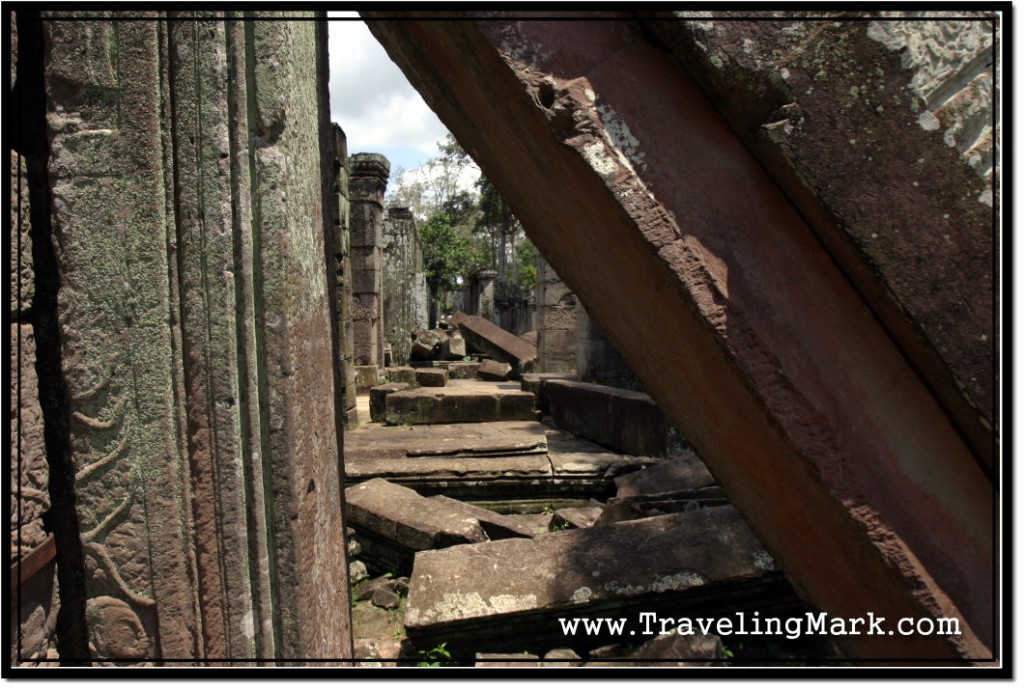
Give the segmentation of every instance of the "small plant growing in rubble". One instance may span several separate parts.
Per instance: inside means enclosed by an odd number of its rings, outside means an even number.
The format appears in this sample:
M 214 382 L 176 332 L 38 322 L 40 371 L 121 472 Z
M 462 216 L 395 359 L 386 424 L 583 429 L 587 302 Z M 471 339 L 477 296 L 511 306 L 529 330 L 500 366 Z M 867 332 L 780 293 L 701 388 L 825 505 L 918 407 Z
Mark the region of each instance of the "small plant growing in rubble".
M 422 650 L 418 651 L 419 655 L 423 658 L 417 665 L 419 667 L 433 667 L 455 665 L 450 652 L 446 649 L 447 643 L 443 642 L 432 648 L 426 651 Z

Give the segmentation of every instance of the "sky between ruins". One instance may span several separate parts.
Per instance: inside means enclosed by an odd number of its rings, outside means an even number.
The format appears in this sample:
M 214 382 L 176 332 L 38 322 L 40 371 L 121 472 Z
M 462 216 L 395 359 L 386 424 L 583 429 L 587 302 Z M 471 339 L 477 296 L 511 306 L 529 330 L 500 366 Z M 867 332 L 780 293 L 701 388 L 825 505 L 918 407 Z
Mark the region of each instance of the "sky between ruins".
M 350 154 L 365 152 L 381 153 L 389 159 L 393 170 L 400 166 L 410 172 L 440 154 L 436 144 L 446 138 L 447 129 L 429 108 L 358 17 L 357 12 L 329 12 L 330 99 L 332 120 L 340 125 L 346 134 Z

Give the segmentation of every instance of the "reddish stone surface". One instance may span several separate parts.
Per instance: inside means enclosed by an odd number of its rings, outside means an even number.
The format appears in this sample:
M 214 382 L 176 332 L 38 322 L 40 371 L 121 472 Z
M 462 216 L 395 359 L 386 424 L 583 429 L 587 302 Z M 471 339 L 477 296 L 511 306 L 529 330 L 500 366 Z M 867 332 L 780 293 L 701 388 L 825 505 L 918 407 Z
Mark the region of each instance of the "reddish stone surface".
M 536 346 L 504 330 L 489 320 L 479 316 L 464 314 L 459 311 L 451 321 L 458 326 L 468 345 L 499 360 L 508 362 L 517 374 L 530 368 L 537 358 Z
M 371 30 L 508 200 L 537 246 L 631 364 L 654 400 L 691 442 L 805 598 L 835 616 L 954 616 L 964 624 L 964 635 L 955 638 L 857 637 L 838 641 L 852 657 L 941 659 L 988 658 L 994 637 L 993 489 L 990 482 L 940 406 L 804 221 L 684 71 L 668 55 L 645 41 L 637 25 L 624 22 L 506 21 L 492 14 L 483 22 L 369 22 Z

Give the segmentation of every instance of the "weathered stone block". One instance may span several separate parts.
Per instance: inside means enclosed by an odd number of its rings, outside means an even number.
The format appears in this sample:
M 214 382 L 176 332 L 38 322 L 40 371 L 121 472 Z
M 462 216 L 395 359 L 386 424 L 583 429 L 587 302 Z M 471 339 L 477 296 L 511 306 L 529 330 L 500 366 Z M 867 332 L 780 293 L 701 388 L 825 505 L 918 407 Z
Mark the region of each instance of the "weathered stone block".
M 14 316 L 27 312 L 32 306 L 35 292 L 32 252 L 32 244 L 28 181 L 24 158 L 12 150 L 10 154 L 11 175 L 10 188 L 10 206 L 11 212 L 8 245 L 10 253 L 9 311 Z
M 562 530 L 588 528 L 594 525 L 602 513 L 603 507 L 573 507 L 560 509 L 554 512 L 548 527 L 551 532 Z
M 661 493 L 700 489 L 717 484 L 715 480 L 699 457 L 692 451 L 687 451 L 643 470 L 615 477 L 616 497 L 626 497 L 640 495 L 655 495 Z
M 443 358 L 453 360 L 460 360 L 467 356 L 467 349 L 465 340 L 461 335 L 453 334 L 446 341 L 443 348 Z
M 553 380 L 560 381 L 576 381 L 575 375 L 545 372 L 546 373 L 531 373 L 523 374 L 520 381 L 522 390 L 529 391 L 537 396 L 537 409 L 546 414 L 550 413 L 550 407 L 548 403 L 544 382 Z
M 493 393 L 478 393 L 470 391 L 457 391 L 449 389 L 442 393 L 424 389 L 389 394 L 387 401 L 386 422 L 393 425 L 441 424 L 468 422 L 487 422 L 503 420 L 535 420 L 533 408 L 535 397 L 527 392 L 512 391 Z
M 416 383 L 424 387 L 445 387 L 447 384 L 448 375 L 446 370 L 438 368 L 414 368 Z
M 699 510 L 714 506 L 719 506 L 729 503 L 718 487 L 707 487 L 702 489 L 674 492 L 668 492 L 652 495 L 638 495 L 626 497 L 613 497 L 608 500 L 606 505 L 595 522 L 595 526 L 624 521 L 628 521 L 674 513 L 680 513 Z
M 450 379 L 475 379 L 480 366 L 479 362 L 453 362 L 448 364 L 448 375 Z
M 374 387 L 369 390 L 370 417 L 373 422 L 384 422 L 386 409 L 386 400 L 387 396 L 393 393 L 406 390 L 410 388 L 410 384 L 402 382 L 392 382 Z
M 411 357 L 416 360 L 431 360 L 439 353 L 440 347 L 445 338 L 440 330 L 418 329 L 413 332 L 413 342 L 411 350 Z
M 506 381 L 514 368 L 509 364 L 488 359 L 485 359 L 481 361 L 476 373 L 477 377 L 486 381 Z
M 46 456 L 43 415 L 39 400 L 39 385 L 36 373 L 36 346 L 33 326 L 25 324 L 12 324 L 9 331 L 11 364 L 10 419 L 12 442 L 10 470 L 11 486 L 10 504 L 11 526 L 10 552 L 12 560 L 22 557 L 41 545 L 46 538 L 42 517 L 50 507 L 49 482 L 49 464 Z
M 390 382 L 397 383 L 405 383 L 413 386 L 417 385 L 416 371 L 414 368 L 402 366 L 403 367 L 390 367 L 384 372 Z
M 457 544 L 487 541 L 487 537 L 477 520 L 465 512 L 421 496 L 414 491 L 381 479 L 375 479 L 347 488 L 345 492 L 348 523 L 356 529 L 364 546 L 362 557 L 368 561 L 378 560 L 379 556 L 366 543 L 366 539 L 378 541 L 397 551 L 403 564 L 411 565 L 414 552 L 425 550 L 433 550 Z
M 477 519 L 490 540 L 496 540 L 512 538 L 534 538 L 534 531 L 529 527 L 517 521 L 512 517 L 507 516 L 441 495 L 432 497 L 432 500 L 457 509 Z
M 587 529 L 552 533 L 529 540 L 513 539 L 418 553 L 414 566 L 405 621 L 407 632 L 414 641 L 448 640 L 452 646 L 471 639 L 478 646 L 495 636 L 511 643 L 527 633 L 540 641 L 552 636 L 565 642 L 556 620 L 563 612 L 585 617 L 589 611 L 614 607 L 620 616 L 629 616 L 658 601 L 664 613 L 689 601 L 707 609 L 715 599 L 718 606 L 735 608 L 745 587 L 755 588 L 780 577 L 770 556 L 733 508 L 725 507 Z
M 561 380 L 548 380 L 543 384 L 555 425 L 625 453 L 641 456 L 666 456 L 673 450 L 672 427 L 656 404 L 645 394 L 594 384 Z
M 371 389 L 381 385 L 380 368 L 376 365 L 358 365 L 354 367 L 356 388 L 359 395 L 364 395 L 370 392 Z
M 519 337 L 523 340 L 536 348 L 538 340 L 538 331 L 531 331 L 521 334 Z

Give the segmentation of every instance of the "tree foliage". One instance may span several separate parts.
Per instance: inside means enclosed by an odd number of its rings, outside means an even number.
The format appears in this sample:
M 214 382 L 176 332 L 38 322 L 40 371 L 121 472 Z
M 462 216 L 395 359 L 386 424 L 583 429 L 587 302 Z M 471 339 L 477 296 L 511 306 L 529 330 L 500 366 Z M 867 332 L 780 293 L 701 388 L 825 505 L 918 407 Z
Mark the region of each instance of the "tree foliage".
M 420 240 L 423 251 L 424 269 L 429 290 L 435 298 L 440 298 L 443 293 L 454 290 L 458 287 L 461 278 L 474 269 L 480 262 L 479 253 L 472 248 L 469 238 L 457 232 L 448 215 L 443 213 L 436 213 L 428 218 L 419 228 Z

